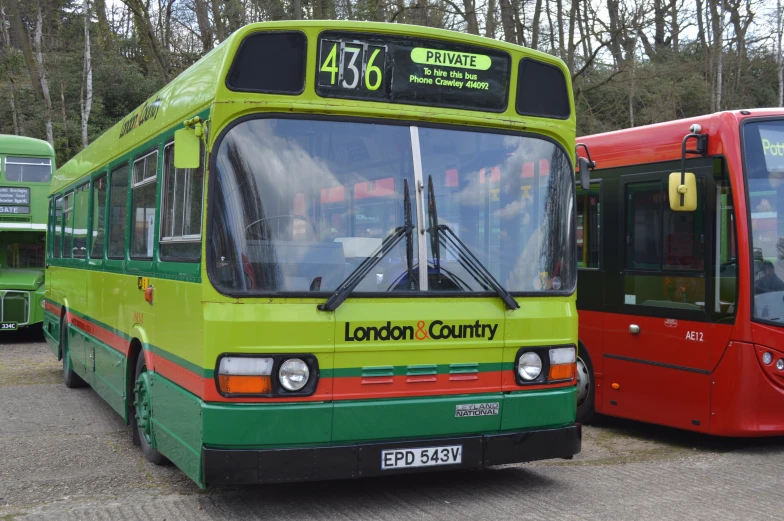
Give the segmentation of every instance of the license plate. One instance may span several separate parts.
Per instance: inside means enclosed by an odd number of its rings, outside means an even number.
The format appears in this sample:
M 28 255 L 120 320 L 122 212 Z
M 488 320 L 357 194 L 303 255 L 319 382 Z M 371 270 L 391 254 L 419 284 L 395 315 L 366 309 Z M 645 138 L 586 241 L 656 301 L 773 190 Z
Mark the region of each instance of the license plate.
M 13 322 L 0 322 L 0 331 L 11 331 L 19 329 L 17 323 Z
M 381 469 L 384 470 L 421 467 L 458 464 L 462 463 L 462 445 L 403 449 L 384 450 L 381 454 Z

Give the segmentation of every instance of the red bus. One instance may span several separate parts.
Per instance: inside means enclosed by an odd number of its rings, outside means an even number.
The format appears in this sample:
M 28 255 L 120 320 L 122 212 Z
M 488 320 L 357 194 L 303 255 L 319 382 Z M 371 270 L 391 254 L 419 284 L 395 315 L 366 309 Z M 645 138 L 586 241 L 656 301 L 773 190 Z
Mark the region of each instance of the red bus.
M 722 436 L 763 436 L 784 434 L 784 149 L 784 110 L 776 109 L 725 112 L 581 138 L 596 163 L 588 189 L 577 188 L 579 351 L 578 421 L 588 421 L 594 412 Z M 692 211 L 673 211 L 683 200 L 677 186 L 685 186 L 683 172 L 693 173 L 696 208 Z M 675 186 L 669 176 L 677 171 Z

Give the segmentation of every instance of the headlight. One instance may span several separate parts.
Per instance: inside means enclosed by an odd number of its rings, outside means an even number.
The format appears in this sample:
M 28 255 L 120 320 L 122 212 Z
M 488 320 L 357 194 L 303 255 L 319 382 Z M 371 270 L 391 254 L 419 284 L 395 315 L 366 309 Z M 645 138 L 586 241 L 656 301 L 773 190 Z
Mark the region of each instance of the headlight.
M 763 355 L 762 359 L 764 364 L 767 365 L 771 364 L 772 360 L 772 354 L 769 352 L 765 352 Z
M 305 387 L 308 381 L 310 375 L 310 371 L 307 364 L 301 359 L 294 358 L 285 361 L 280 367 L 278 375 L 281 386 L 288 391 L 298 391 Z
M 532 381 L 540 376 L 542 369 L 542 361 L 539 355 L 534 352 L 529 351 L 521 354 L 518 360 L 517 368 L 518 374 L 524 381 Z
M 784 359 L 778 359 L 776 363 L 776 366 L 777 370 L 782 371 L 784 371 Z

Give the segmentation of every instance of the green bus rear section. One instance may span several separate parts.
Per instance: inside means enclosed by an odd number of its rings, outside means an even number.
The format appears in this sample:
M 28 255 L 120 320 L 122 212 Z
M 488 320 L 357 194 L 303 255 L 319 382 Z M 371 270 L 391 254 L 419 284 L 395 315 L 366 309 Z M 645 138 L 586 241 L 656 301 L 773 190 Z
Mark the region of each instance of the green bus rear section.
M 45 337 L 53 352 L 60 357 L 62 320 L 67 317 L 66 340 L 75 371 L 128 422 L 132 419 L 132 384 L 137 356 L 145 356 L 152 371 L 151 391 L 154 446 L 203 487 L 202 448 L 268 448 L 337 445 L 363 441 L 424 438 L 566 426 L 574 424 L 576 391 L 574 385 L 542 389 L 504 388 L 502 392 L 470 392 L 430 395 L 404 391 L 402 395 L 371 393 L 366 397 L 348 391 L 340 397 L 330 394 L 343 382 L 384 373 L 404 376 L 412 371 L 439 374 L 468 370 L 493 381 L 498 389 L 513 377 L 516 353 L 523 346 L 577 345 L 577 317 L 574 296 L 518 297 L 521 309 L 508 312 L 498 298 L 349 298 L 334 314 L 316 310 L 323 298 L 232 298 L 218 293 L 208 281 L 204 262 L 165 262 L 159 253 L 161 183 L 157 181 L 156 212 L 152 260 L 132 260 L 127 251 L 132 229 L 125 229 L 125 259 L 110 259 L 106 256 L 81 258 L 50 258 L 46 281 Z M 263 112 L 311 114 L 418 121 L 538 133 L 557 141 L 567 150 L 574 150 L 575 128 L 573 103 L 570 117 L 563 120 L 518 116 L 513 105 L 518 61 L 529 56 L 566 70 L 560 61 L 550 56 L 496 41 L 444 31 L 388 24 L 311 22 L 289 23 L 254 24 L 238 31 L 150 99 L 148 105 L 162 99 L 155 117 L 129 127 L 127 117 L 56 172 L 50 195 L 56 198 L 156 148 L 162 158 L 164 148 L 185 119 L 198 115 L 209 122 L 208 154 L 218 133 L 238 117 Z M 503 113 L 493 113 L 320 98 L 313 91 L 318 33 L 330 29 L 411 35 L 499 48 L 512 56 L 509 104 Z M 272 400 L 265 403 L 234 403 L 215 392 L 215 363 L 222 353 L 314 354 L 318 359 L 320 378 L 330 393 L 303 401 Z M 305 92 L 296 96 L 230 92 L 223 81 L 242 38 L 256 30 L 300 30 L 309 38 Z M 350 344 L 342 337 L 345 322 L 382 326 L 388 320 L 414 326 L 418 321 L 449 320 L 468 322 L 478 319 L 499 325 L 494 341 L 463 339 L 444 342 L 369 342 Z M 473 418 L 455 417 L 456 405 L 499 402 L 499 414 Z M 154 285 L 154 303 L 149 305 L 140 286 L 145 279 Z M 201 257 L 205 258 L 206 211 L 203 211 Z M 89 237 L 95 226 L 91 207 L 88 223 Z M 163 178 L 159 160 L 158 181 Z
M 50 183 L 33 183 L 9 181 L 6 175 L 6 158 L 13 157 L 50 159 L 54 168 L 55 161 L 54 150 L 48 142 L 32 138 L 18 136 L 0 135 L 0 187 L 26 188 L 30 190 L 29 214 L 14 214 L 0 213 L 0 322 L 12 322 L 29 326 L 40 324 L 43 318 L 42 306 L 44 297 L 43 268 L 48 198 Z

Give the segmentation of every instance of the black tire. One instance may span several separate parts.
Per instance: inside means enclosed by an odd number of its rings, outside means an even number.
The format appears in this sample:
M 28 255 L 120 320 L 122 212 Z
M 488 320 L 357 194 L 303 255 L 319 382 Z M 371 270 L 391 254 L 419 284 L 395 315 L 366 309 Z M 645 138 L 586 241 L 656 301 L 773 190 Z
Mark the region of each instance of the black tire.
M 134 443 L 138 442 L 147 460 L 156 465 L 163 465 L 169 462 L 158 450 L 154 448 L 154 441 L 151 426 L 152 419 L 151 414 L 149 391 L 149 377 L 147 373 L 146 363 L 143 352 L 140 352 L 137 360 L 133 385 L 134 407 L 134 437 Z
M 65 316 L 61 317 L 60 345 L 63 368 L 63 379 L 64 383 L 67 388 L 76 388 L 85 387 L 87 384 L 73 369 L 71 358 L 68 352 L 67 339 L 67 326 Z
M 577 361 L 578 381 L 578 395 L 576 421 L 583 424 L 589 423 L 595 414 L 595 377 L 593 365 L 588 351 L 581 342 L 578 351 Z

